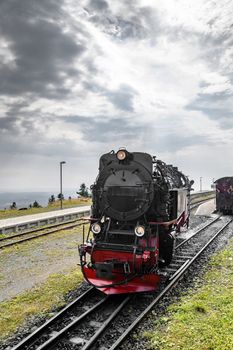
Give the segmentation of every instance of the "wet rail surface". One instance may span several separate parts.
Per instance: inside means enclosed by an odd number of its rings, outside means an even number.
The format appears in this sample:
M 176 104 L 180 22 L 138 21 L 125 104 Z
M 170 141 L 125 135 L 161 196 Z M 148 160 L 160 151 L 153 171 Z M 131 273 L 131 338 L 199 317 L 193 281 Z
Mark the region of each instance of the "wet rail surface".
M 165 297 L 184 275 L 189 268 L 218 236 L 225 232 L 225 229 L 231 224 L 233 219 L 227 219 L 227 222 L 222 222 L 221 217 L 217 217 L 198 230 L 190 237 L 176 246 L 173 262 L 167 268 L 163 268 L 161 272 L 166 279 L 166 283 L 162 283 L 158 290 L 153 293 L 148 293 L 125 295 L 107 296 L 95 289 L 91 288 L 51 320 L 48 321 L 30 336 L 14 347 L 11 350 L 36 349 L 40 350 L 45 349 L 111 349 L 111 350 L 119 348 L 133 330 L 152 309 L 156 307 L 160 300 Z

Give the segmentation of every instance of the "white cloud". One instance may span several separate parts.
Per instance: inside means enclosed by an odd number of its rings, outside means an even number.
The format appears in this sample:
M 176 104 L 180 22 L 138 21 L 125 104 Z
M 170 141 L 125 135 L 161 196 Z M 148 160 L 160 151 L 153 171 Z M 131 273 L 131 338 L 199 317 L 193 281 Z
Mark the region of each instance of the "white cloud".
M 211 178 L 220 175 L 222 169 L 228 174 L 232 172 L 230 162 L 227 166 L 219 154 L 229 154 L 228 149 L 232 147 L 233 109 L 232 101 L 233 53 L 231 45 L 233 5 L 228 1 L 217 2 L 213 1 L 170 0 L 153 2 L 144 0 L 131 2 L 116 1 L 101 2 L 85 1 L 64 0 L 62 7 L 57 2 L 37 3 L 35 12 L 29 0 L 22 0 L 20 6 L 27 8 L 31 17 L 25 17 L 17 11 L 17 1 L 13 8 L 1 7 L 12 17 L 3 28 L 0 49 L 0 90 L 4 97 L 0 98 L 1 151 L 0 156 L 6 166 L 0 180 L 7 188 L 17 184 L 28 186 L 35 181 L 41 187 L 52 187 L 54 168 L 61 158 L 65 158 L 70 165 L 69 182 L 71 187 L 82 181 L 93 182 L 96 173 L 99 154 L 124 145 L 131 150 L 152 152 L 170 163 L 177 164 L 191 175 Z M 41 173 L 44 163 L 49 177 L 36 175 Z M 14 165 L 17 169 L 14 176 L 12 170 Z M 216 155 L 219 163 L 216 171 Z M 25 169 L 28 175 L 24 183 Z

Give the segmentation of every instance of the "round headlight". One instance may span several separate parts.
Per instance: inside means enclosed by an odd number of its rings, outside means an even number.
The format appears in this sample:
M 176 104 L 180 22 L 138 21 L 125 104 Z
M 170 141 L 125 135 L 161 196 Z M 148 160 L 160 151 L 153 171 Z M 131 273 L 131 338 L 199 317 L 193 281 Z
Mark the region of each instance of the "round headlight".
M 126 152 L 123 150 L 119 150 L 116 155 L 118 160 L 124 160 L 126 157 Z
M 99 234 L 101 231 L 101 227 L 99 223 L 94 223 L 93 225 L 92 223 L 91 230 L 94 234 Z
M 142 237 L 144 235 L 145 231 L 145 227 L 143 226 L 136 226 L 135 229 L 135 233 L 138 237 Z

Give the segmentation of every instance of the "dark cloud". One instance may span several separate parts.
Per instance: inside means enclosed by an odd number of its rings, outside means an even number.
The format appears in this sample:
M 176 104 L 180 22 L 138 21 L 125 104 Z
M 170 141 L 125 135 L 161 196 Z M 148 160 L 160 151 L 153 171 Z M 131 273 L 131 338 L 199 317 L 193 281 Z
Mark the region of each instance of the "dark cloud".
M 12 155 L 16 155 L 21 158 L 27 155 L 33 158 L 38 156 L 53 157 L 65 156 L 69 155 L 69 157 L 75 157 L 77 153 L 77 147 L 76 142 L 62 133 L 56 135 L 52 138 L 49 137 L 45 131 L 53 129 L 60 120 L 49 114 L 43 114 L 39 109 L 32 112 L 30 112 L 23 109 L 28 105 L 19 102 L 9 109 L 6 115 L 6 117 L 0 118 L 0 150 L 1 148 L 0 156 L 1 158 L 8 157 Z
M 106 96 L 113 105 L 118 109 L 125 111 L 132 112 L 134 111 L 133 104 L 133 99 L 136 94 L 137 94 L 136 91 L 129 86 L 125 85 L 121 85 L 118 90 L 114 91 L 106 91 Z
M 82 84 L 84 88 L 85 89 L 93 93 L 101 95 L 107 98 L 108 101 L 113 104 L 116 109 L 129 112 L 134 112 L 134 105 L 133 107 L 134 97 L 139 94 L 138 93 L 137 91 L 130 86 L 125 84 L 121 84 L 118 89 L 113 90 L 109 89 L 107 89 L 102 85 L 98 84 L 90 78 L 88 81 L 86 79 Z
M 223 129 L 228 129 L 233 127 L 233 120 L 232 101 L 233 95 L 225 92 L 221 93 L 207 94 L 199 94 L 197 98 L 186 106 L 187 111 L 188 110 L 200 111 L 203 113 L 210 119 L 215 120 L 219 122 L 219 126 Z
M 107 1 L 103 0 L 90 0 L 88 6 L 89 7 L 93 9 L 98 11 L 102 11 L 108 9 L 109 6 L 108 5 Z
M 97 2 L 94 0 L 89 2 L 87 9 L 90 15 L 89 20 L 101 29 L 101 30 L 117 39 L 123 40 L 132 39 L 142 39 L 147 38 L 153 36 L 154 40 L 160 32 L 160 22 L 154 8 L 153 11 L 150 7 L 140 6 L 137 1 L 133 1 L 121 3 L 119 1 L 119 8 L 117 12 L 113 12 L 106 2 L 98 1 Z
M 4 132 L 8 131 L 13 132 L 11 131 L 16 130 L 16 127 L 17 117 L 1 117 L 0 120 L 0 125 L 1 133 Z
M 55 140 L 48 140 L 45 142 L 44 136 L 39 134 L 34 133 L 30 135 L 27 135 L 19 141 L 16 137 L 2 136 L 1 135 L 0 146 L 3 150 L 0 155 L 0 159 L 5 157 L 9 157 L 12 155 L 22 158 L 26 155 L 30 156 L 32 162 L 34 157 L 36 158 L 40 156 L 51 157 L 63 157 L 61 156 L 77 157 L 77 146 L 75 142 L 66 138 L 62 137 Z M 27 168 L 27 163 L 23 165 Z
M 35 123 L 39 117 L 41 120 L 41 115 L 39 111 L 35 110 L 32 112 L 25 111 L 29 107 L 29 103 L 25 100 L 22 99 L 11 103 L 5 104 L 8 108 L 4 116 L 0 117 L 0 137 L 4 137 L 6 134 L 10 137 L 15 136 L 18 140 L 19 143 L 26 133 L 28 135 L 34 132 L 36 128 Z
M 66 95 L 69 91 L 64 84 L 66 78 L 78 78 L 81 72 L 73 67 L 74 60 L 80 57 L 86 49 L 84 40 L 76 41 L 72 33 L 66 33 L 60 22 L 60 13 L 61 9 L 56 1 L 38 2 L 35 0 L 21 0 L 20 2 L 16 1 L 7 1 L 1 3 L 0 8 L 0 36 L 9 43 L 9 47 L 14 57 L 13 65 L 0 63 L 0 73 L 1 77 L 0 86 L 0 90 L 1 94 L 10 95 L 21 95 L 27 93 L 33 93 L 46 98 L 56 98 Z
M 130 20 L 120 18 L 120 17 L 117 18 L 116 29 L 116 36 L 121 39 L 124 40 L 130 38 L 138 39 L 142 39 L 146 37 L 147 35 L 147 29 L 143 24 L 138 21 L 138 17 L 134 16 L 128 19 Z
M 185 135 L 179 134 L 178 129 L 177 132 L 176 132 L 165 134 L 162 137 L 158 135 L 157 139 L 154 139 L 153 142 L 154 146 L 158 152 L 175 152 L 186 149 L 187 148 L 193 146 L 198 146 L 208 144 L 211 142 L 205 134 L 204 138 L 202 135 Z
M 125 145 L 132 144 L 134 139 L 136 143 L 139 140 L 143 140 L 144 148 L 151 150 L 152 154 L 156 154 L 158 152 L 176 152 L 192 146 L 197 146 L 211 144 L 212 142 L 205 134 L 205 136 L 198 134 L 181 134 L 178 127 L 172 132 L 165 132 L 161 134 L 157 128 L 149 123 L 144 123 L 141 121 L 134 121 L 124 116 L 119 116 L 108 120 L 103 116 L 99 116 L 94 119 L 89 117 L 77 116 L 68 116 L 63 118 L 64 122 L 73 124 L 73 130 L 76 128 L 83 133 L 83 139 L 105 144 L 123 144 Z M 166 123 L 171 123 L 170 118 Z
M 114 143 L 117 141 L 122 141 L 127 142 L 133 139 L 147 130 L 146 125 L 143 129 L 140 125 L 135 125 L 132 121 L 123 116 L 116 117 L 108 120 L 105 116 L 99 116 L 95 118 L 86 117 L 80 116 L 68 116 L 63 119 L 65 123 L 70 123 L 75 124 L 78 130 L 82 131 L 84 139 L 95 142 L 108 143 Z

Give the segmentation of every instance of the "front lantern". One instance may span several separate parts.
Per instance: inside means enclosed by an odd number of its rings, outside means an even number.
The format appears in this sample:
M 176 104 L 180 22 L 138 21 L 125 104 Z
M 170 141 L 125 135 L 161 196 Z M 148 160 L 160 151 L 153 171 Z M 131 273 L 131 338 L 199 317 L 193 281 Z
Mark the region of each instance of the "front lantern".
M 135 232 L 136 236 L 141 237 L 145 234 L 145 227 L 143 226 L 139 226 L 141 225 L 135 227 Z
M 123 160 L 126 158 L 126 151 L 124 150 L 119 150 L 116 155 L 118 160 L 122 161 Z
M 93 225 L 92 223 L 91 230 L 94 234 L 99 234 L 101 231 L 101 225 L 98 223 L 94 223 Z

